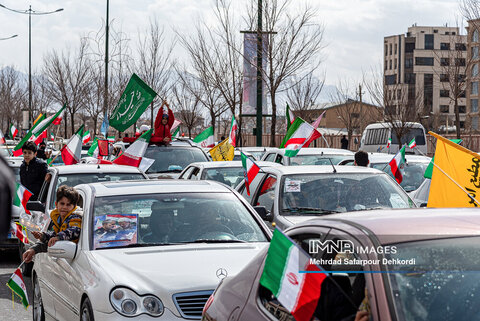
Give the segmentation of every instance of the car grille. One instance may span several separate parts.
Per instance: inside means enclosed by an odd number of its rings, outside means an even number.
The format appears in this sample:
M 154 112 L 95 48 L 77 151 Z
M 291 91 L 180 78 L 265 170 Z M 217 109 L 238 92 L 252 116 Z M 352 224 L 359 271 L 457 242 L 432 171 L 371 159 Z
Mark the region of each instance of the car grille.
M 174 294 L 173 296 L 174 302 L 178 310 L 183 318 L 190 319 L 201 319 L 203 309 L 208 299 L 213 292 L 213 290 L 207 290 L 205 291 L 187 292 Z

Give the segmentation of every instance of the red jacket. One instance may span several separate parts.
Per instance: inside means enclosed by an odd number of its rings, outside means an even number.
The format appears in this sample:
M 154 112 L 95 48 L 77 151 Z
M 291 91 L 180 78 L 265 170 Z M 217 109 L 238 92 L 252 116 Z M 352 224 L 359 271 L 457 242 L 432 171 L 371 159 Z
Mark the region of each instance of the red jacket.
M 156 137 L 155 141 L 163 141 L 164 137 L 169 137 L 171 141 L 171 134 L 170 129 L 173 124 L 175 119 L 172 111 L 169 107 L 168 112 L 168 123 L 165 125 L 162 124 L 163 111 L 162 107 L 158 112 L 155 121 L 155 128 L 154 133 L 151 138 Z

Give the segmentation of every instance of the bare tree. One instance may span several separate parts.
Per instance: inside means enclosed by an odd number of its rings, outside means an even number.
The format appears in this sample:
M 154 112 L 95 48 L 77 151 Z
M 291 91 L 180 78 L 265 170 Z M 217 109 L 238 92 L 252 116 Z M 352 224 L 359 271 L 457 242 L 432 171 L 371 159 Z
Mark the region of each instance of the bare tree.
M 294 81 L 293 85 L 286 91 L 287 95 L 288 102 L 291 108 L 295 111 L 308 111 L 317 107 L 318 98 L 323 88 L 325 79 L 324 76 L 320 79 L 314 76 L 311 71 L 307 76 L 303 76 L 301 81 Z
M 70 115 L 71 129 L 71 135 L 75 133 L 75 115 L 82 110 L 86 103 L 86 99 L 91 81 L 91 66 L 90 62 L 87 58 L 87 39 L 83 37 L 77 50 L 73 52 L 69 49 L 61 53 L 54 50 L 45 56 L 44 61 L 44 72 L 45 76 L 48 80 L 49 91 L 56 102 L 62 105 L 65 103 L 67 106 L 67 111 Z M 65 137 L 67 134 L 67 117 L 65 117 Z
M 197 126 L 202 125 L 202 117 L 200 117 L 200 108 L 201 106 L 200 99 L 191 93 L 188 86 L 183 82 L 177 82 L 177 84 L 172 88 L 174 110 L 176 114 L 176 118 L 181 121 L 184 126 L 187 127 L 188 135 L 191 138 L 193 129 Z
M 266 66 L 261 70 L 268 92 L 272 110 L 272 120 L 270 140 L 270 145 L 275 146 L 276 120 L 277 106 L 276 97 L 279 92 L 288 89 L 287 82 L 292 76 L 300 74 L 308 75 L 307 71 L 317 70 L 321 63 L 321 52 L 325 45 L 323 39 L 324 27 L 316 22 L 317 12 L 312 7 L 306 6 L 295 11 L 294 6 L 298 6 L 296 2 L 289 0 L 264 0 L 263 5 L 263 28 L 262 32 L 263 38 L 259 33 L 258 38 L 267 42 L 263 54 L 266 59 Z M 253 29 L 257 20 L 254 14 L 250 12 L 247 18 L 247 22 Z
M 18 129 L 22 127 L 18 124 L 21 124 L 22 117 L 22 99 L 26 94 L 26 88 L 22 86 L 17 72 L 13 67 L 6 67 L 0 70 L 0 128 L 6 129 L 10 123 L 14 123 Z
M 173 85 L 171 81 L 174 61 L 172 53 L 175 43 L 168 45 L 166 43 L 165 32 L 163 28 L 159 26 L 157 18 L 150 21 L 150 25 L 146 37 L 139 33 L 138 48 L 138 62 L 135 66 L 135 70 L 138 70 L 139 75 L 158 95 L 152 103 L 150 109 L 151 113 L 150 122 L 152 129 L 154 125 L 154 110 L 157 104 L 166 98 Z
M 392 128 L 392 132 L 396 135 L 400 149 L 402 142 L 402 138 L 410 131 L 411 123 L 417 120 L 424 112 L 417 109 L 417 106 L 425 106 L 422 94 L 414 89 L 409 91 L 408 85 L 402 84 L 395 82 L 391 84 L 387 84 L 384 78 L 382 68 L 372 68 L 370 74 L 364 74 L 364 84 L 374 104 L 384 108 L 378 108 L 379 118 L 383 118 Z
M 48 86 L 48 82 L 45 78 L 43 74 L 36 74 L 31 78 L 33 79 L 32 88 L 32 107 L 34 112 L 45 113 L 50 109 L 52 105 L 54 100 L 50 94 Z M 28 101 L 25 102 L 28 104 Z

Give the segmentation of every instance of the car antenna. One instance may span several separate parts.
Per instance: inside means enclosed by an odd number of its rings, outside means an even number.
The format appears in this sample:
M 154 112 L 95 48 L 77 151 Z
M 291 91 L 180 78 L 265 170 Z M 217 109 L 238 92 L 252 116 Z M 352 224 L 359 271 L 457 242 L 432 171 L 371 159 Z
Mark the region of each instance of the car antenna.
M 334 166 L 333 161 L 332 163 L 331 158 L 328 158 L 328 159 L 331 164 L 333 168 L 333 173 L 337 173 L 336 168 Z

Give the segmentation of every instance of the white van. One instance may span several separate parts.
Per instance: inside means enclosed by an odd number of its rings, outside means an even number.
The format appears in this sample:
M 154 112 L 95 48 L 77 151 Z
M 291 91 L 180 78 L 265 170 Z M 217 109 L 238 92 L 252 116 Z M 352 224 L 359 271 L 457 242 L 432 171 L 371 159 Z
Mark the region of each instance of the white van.
M 367 126 L 362 135 L 360 149 L 367 152 L 395 153 L 399 151 L 399 146 L 397 137 L 392 129 L 392 123 L 375 123 Z M 407 133 L 402 137 L 401 142 L 403 144 L 408 144 L 414 137 L 417 145 L 413 150 L 407 147 L 405 152 L 409 153 L 422 154 L 427 155 L 427 141 L 424 127 L 419 123 L 413 122 L 409 122 L 404 124 L 408 129 Z M 388 138 L 391 138 L 391 143 L 390 148 L 387 148 Z

